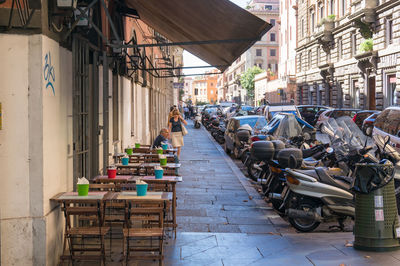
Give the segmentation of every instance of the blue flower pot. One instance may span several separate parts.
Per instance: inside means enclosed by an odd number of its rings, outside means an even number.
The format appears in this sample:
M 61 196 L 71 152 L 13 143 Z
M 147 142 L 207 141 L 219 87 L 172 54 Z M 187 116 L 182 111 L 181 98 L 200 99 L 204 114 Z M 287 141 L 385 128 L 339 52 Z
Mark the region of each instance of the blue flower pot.
M 122 160 L 122 165 L 128 165 L 129 163 L 129 158 L 124 158 L 120 159 Z
M 137 184 L 136 187 L 137 192 L 137 196 L 146 196 L 147 192 L 148 184 Z
M 156 169 L 155 172 L 155 179 L 162 179 L 163 175 L 163 171 L 164 173 L 163 169 L 159 170 L 160 169 Z

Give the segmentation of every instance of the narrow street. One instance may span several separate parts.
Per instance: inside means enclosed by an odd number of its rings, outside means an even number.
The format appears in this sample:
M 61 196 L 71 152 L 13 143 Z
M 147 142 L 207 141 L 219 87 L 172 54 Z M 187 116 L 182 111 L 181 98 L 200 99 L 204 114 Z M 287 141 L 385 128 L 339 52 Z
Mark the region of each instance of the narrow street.
M 185 181 L 177 185 L 178 201 L 178 235 L 176 240 L 170 238 L 166 241 L 164 265 L 321 265 L 400 265 L 400 252 L 377 253 L 356 251 L 348 244 L 354 240 L 351 232 L 337 232 L 333 230 L 328 230 L 324 227 L 317 232 L 305 234 L 297 232 L 285 221 L 272 210 L 232 160 L 223 150 L 209 135 L 205 129 L 194 129 L 190 121 L 187 128 L 189 133 L 185 138 L 185 144 L 181 157 L 182 168 L 180 173 Z

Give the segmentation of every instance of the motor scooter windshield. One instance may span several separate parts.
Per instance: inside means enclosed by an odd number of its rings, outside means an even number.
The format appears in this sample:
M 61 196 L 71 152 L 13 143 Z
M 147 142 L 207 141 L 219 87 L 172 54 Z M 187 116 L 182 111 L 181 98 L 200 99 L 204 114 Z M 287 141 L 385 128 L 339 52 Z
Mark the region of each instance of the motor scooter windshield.
M 289 139 L 293 137 L 301 136 L 302 134 L 302 129 L 295 117 L 294 115 L 286 115 L 281 121 L 274 135 L 285 139 Z
M 370 155 L 373 156 L 373 151 L 377 148 L 372 140 L 372 139 L 363 134 L 363 133 L 354 122 L 350 117 L 344 116 L 345 117 L 334 118 L 330 118 L 325 125 L 329 130 L 335 134 L 329 136 L 331 142 L 331 146 L 334 150 L 339 159 L 348 154 L 352 151 L 361 149 L 365 146 L 372 146 L 374 150 L 370 151 Z

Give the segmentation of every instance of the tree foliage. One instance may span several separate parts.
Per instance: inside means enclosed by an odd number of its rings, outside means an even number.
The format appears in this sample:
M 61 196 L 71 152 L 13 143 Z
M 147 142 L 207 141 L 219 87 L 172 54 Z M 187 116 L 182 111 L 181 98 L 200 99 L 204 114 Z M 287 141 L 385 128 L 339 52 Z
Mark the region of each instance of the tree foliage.
M 240 79 L 240 83 L 243 88 L 246 89 L 247 93 L 247 96 L 251 98 L 254 98 L 254 90 L 255 84 L 254 79 L 256 74 L 259 74 L 265 71 L 263 70 L 257 66 L 255 66 L 253 67 L 248 69 L 241 75 Z

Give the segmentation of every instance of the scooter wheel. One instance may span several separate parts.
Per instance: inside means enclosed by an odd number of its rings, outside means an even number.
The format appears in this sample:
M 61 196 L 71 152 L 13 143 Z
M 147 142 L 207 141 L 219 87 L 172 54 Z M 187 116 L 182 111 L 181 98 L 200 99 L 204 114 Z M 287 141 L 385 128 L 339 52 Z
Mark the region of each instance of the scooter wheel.
M 227 148 L 227 146 L 225 142 L 224 148 L 225 152 L 229 155 L 231 152 L 231 150 Z
M 254 168 L 254 162 L 250 162 L 250 163 L 247 168 L 247 171 L 249 178 L 253 180 L 253 181 L 257 181 L 257 176 L 259 173 L 258 174 L 258 169 Z
M 320 222 L 314 220 L 314 221 L 309 220 L 300 218 L 288 218 L 289 222 L 293 227 L 299 231 L 304 232 L 310 232 L 314 230 L 319 226 Z M 311 200 L 307 199 L 303 199 L 298 205 L 299 206 L 295 209 L 306 211 L 313 211 L 317 207 L 316 203 Z

